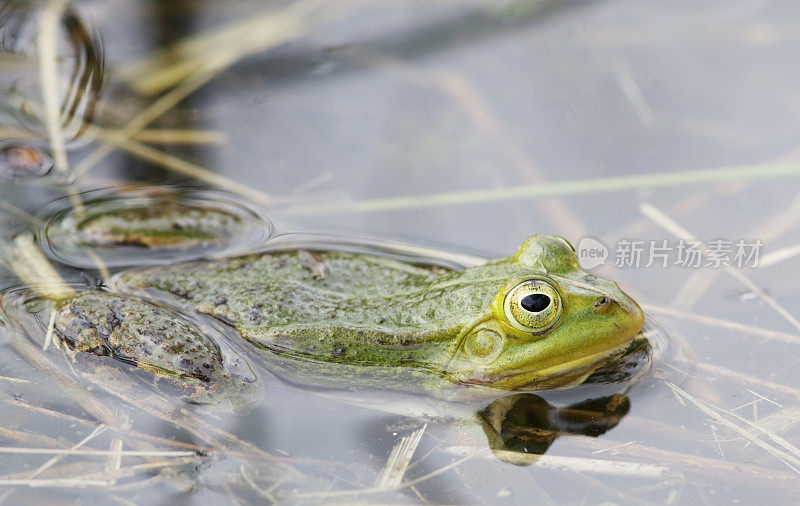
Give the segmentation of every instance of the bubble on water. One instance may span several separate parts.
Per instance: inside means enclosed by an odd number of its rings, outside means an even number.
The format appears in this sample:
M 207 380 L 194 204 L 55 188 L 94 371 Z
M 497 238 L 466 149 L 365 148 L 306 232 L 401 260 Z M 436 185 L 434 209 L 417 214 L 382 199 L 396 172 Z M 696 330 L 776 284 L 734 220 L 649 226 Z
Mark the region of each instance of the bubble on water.
M 47 223 L 41 235 L 44 250 L 59 262 L 76 267 L 94 268 L 99 260 L 108 267 L 152 265 L 211 257 L 230 256 L 251 251 L 269 239 L 274 231 L 271 221 L 244 203 L 240 197 L 221 191 L 159 187 L 92 191 L 81 195 L 85 206 L 79 211 L 73 209 L 66 198 L 56 202 L 46 218 Z
M 752 291 L 745 291 L 739 295 L 739 300 L 743 302 L 754 300 L 758 298 L 758 294 Z
M 53 166 L 52 159 L 40 149 L 33 146 L 19 143 L 7 142 L 4 143 L 0 142 L 0 176 L 12 179 L 26 179 L 42 177 L 48 174 Z

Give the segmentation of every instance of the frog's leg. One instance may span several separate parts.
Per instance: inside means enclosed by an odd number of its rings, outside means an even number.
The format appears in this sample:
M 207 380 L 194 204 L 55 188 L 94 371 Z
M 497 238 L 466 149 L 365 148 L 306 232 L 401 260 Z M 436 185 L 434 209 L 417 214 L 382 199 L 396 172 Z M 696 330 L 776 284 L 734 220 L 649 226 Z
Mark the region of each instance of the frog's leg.
M 258 388 L 257 378 L 243 357 L 236 356 L 228 345 L 213 340 L 211 336 L 169 309 L 135 297 L 114 294 L 98 291 L 83 291 L 59 304 L 54 328 L 61 339 L 78 352 L 110 357 L 154 374 L 154 378 L 166 381 L 186 394 L 191 400 L 203 403 L 214 402 L 213 397 L 236 392 L 245 397 Z

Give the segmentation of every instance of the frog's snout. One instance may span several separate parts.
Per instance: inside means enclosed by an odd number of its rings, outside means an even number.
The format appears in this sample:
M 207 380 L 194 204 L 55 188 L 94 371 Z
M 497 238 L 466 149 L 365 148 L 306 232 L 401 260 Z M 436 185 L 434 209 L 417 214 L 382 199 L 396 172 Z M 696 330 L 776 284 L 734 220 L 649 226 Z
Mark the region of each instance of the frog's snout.
M 616 303 L 622 311 L 626 314 L 626 318 L 630 325 L 630 328 L 636 333 L 644 326 L 644 313 L 640 306 L 630 297 L 626 294 L 623 291 L 619 299 L 612 299 L 611 304 Z M 598 297 L 599 299 L 603 297 Z
M 637 331 L 644 325 L 644 313 L 637 303 L 630 297 L 619 289 L 619 293 L 612 297 L 606 294 L 602 294 L 595 298 L 592 308 L 596 315 L 612 315 L 616 314 L 622 316 L 627 323 L 629 323 L 631 328 Z

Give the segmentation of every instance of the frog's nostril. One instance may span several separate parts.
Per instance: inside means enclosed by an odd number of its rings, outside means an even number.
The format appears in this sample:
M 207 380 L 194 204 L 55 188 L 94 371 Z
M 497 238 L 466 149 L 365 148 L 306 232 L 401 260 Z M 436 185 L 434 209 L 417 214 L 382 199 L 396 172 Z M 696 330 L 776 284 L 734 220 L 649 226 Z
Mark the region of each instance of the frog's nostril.
M 604 295 L 596 298 L 593 305 L 595 311 L 599 314 L 606 314 L 610 310 L 613 300 L 609 297 Z

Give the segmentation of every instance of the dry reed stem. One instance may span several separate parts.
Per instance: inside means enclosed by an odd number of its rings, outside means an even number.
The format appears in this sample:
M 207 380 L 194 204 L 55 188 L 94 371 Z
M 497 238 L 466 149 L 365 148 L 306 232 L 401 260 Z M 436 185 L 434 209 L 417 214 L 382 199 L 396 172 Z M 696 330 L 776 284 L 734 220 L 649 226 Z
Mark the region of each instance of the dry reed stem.
M 797 329 L 800 330 L 800 322 L 795 317 L 773 298 L 767 294 L 757 285 L 738 270 L 728 265 L 721 269 L 736 279 L 754 293 Z M 644 203 L 639 206 L 640 212 L 669 232 L 681 239 L 689 241 L 698 241 L 697 237 L 653 205 L 648 203 Z M 703 252 L 707 252 L 708 248 L 704 244 L 700 243 L 700 247 Z

